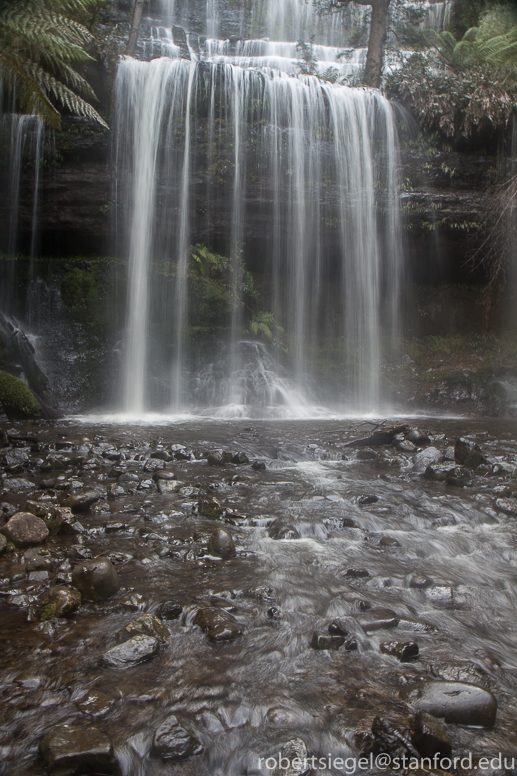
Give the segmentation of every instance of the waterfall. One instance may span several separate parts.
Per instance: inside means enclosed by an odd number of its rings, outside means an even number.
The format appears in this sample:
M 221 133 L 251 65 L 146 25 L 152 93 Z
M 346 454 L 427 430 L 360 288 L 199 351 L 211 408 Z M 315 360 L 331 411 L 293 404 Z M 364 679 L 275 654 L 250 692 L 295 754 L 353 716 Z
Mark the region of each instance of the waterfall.
M 249 67 L 245 56 L 212 54 L 199 62 L 162 58 L 147 63 L 123 58 L 116 79 L 116 136 L 117 210 L 128 265 L 127 320 L 123 382 L 125 412 L 138 415 L 150 410 L 193 410 L 212 405 L 232 408 L 242 415 L 258 393 L 249 374 L 278 374 L 282 389 L 262 391 L 262 399 L 279 403 L 281 415 L 286 406 L 330 402 L 361 411 L 379 409 L 382 397 L 380 382 L 382 351 L 396 340 L 402 266 L 400 229 L 397 204 L 397 152 L 395 124 L 391 106 L 379 92 L 343 86 L 266 67 Z M 196 298 L 197 288 L 210 274 L 197 275 L 190 259 L 190 244 L 197 242 L 200 229 L 209 247 L 213 242 L 229 263 L 215 273 L 227 272 L 226 298 L 217 278 L 208 289 L 214 301 Z M 250 312 L 246 275 L 250 265 L 264 278 L 261 305 L 269 340 L 283 340 L 269 350 L 266 363 L 263 348 L 245 346 Z M 223 309 L 211 334 L 200 335 L 199 305 L 206 306 L 209 316 L 218 304 Z M 211 228 L 225 213 L 225 233 L 212 234 Z M 211 190 L 198 215 L 200 190 Z M 252 236 L 254 218 L 264 226 Z M 260 209 L 249 222 L 251 202 Z M 226 363 L 224 378 L 219 365 Z

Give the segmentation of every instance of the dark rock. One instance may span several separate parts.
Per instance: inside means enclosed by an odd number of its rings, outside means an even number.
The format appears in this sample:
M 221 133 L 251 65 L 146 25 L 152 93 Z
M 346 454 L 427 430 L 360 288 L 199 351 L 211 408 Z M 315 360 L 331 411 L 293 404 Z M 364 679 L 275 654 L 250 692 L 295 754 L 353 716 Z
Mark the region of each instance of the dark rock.
M 153 474 L 153 480 L 157 482 L 160 480 L 169 481 L 175 480 L 176 476 L 174 472 L 162 469 L 157 471 Z M 138 483 L 138 478 L 136 478 L 136 479 Z
M 170 620 L 179 619 L 183 611 L 182 606 L 177 603 L 173 601 L 166 601 L 161 604 L 158 610 L 158 613 L 161 619 Z
M 371 575 L 369 571 L 365 569 L 349 568 L 346 572 L 345 576 L 353 578 L 369 578 Z
M 210 639 L 217 642 L 231 640 L 243 634 L 237 622 L 232 616 L 215 609 L 203 608 L 197 611 L 192 623 L 199 626 L 206 634 Z
M 281 615 L 281 611 L 278 607 L 272 606 L 274 607 L 270 607 L 267 611 L 267 616 L 271 619 L 275 620 L 280 619 Z
M 50 771 L 59 774 L 66 774 L 70 776 L 77 774 L 112 774 L 116 772 L 116 764 L 111 743 L 107 737 L 94 727 L 87 725 L 77 725 L 59 724 L 51 729 L 40 742 L 40 751 L 45 762 Z
M 290 525 L 284 525 L 280 520 L 276 520 L 272 525 L 269 530 L 269 534 L 270 538 L 277 540 L 292 540 L 299 539 L 300 535 L 294 526 Z
M 405 440 L 396 445 L 397 450 L 403 453 L 411 454 L 416 452 L 417 446 L 412 442 L 408 440 Z
M 218 527 L 212 534 L 209 541 L 208 548 L 209 553 L 224 559 L 234 557 L 236 554 L 235 546 L 231 534 L 224 529 Z
M 154 735 L 151 753 L 154 756 L 158 756 L 165 760 L 176 761 L 180 761 L 199 754 L 203 752 L 203 747 L 195 736 L 182 727 L 175 716 L 171 715 L 159 726 Z
M 64 503 L 64 506 L 70 508 L 75 513 L 88 511 L 92 505 L 96 503 L 100 498 L 100 494 L 93 490 L 87 490 L 75 494 L 67 498 Z
M 120 581 L 117 573 L 113 565 L 109 559 L 104 557 L 97 557 L 99 558 L 84 561 L 75 567 L 72 572 L 72 581 L 75 587 L 81 592 L 85 599 L 101 602 L 108 599 L 120 590 Z
M 49 536 L 49 531 L 44 521 L 40 518 L 28 512 L 18 512 L 10 518 L 6 525 L 3 527 L 2 532 L 8 540 L 17 546 L 22 547 L 40 544 Z
M 350 517 L 346 517 L 342 519 L 342 524 L 341 524 L 343 528 L 358 528 L 358 526 L 356 522 Z
M 38 603 L 41 620 L 49 620 L 54 618 L 65 617 L 73 613 L 79 609 L 81 605 L 81 593 L 77 589 L 64 586 L 54 586 L 41 595 Z
M 266 469 L 266 463 L 263 461 L 256 460 L 252 465 L 252 469 L 256 471 L 265 471 Z
M 410 575 L 408 582 L 410 588 L 420 589 L 424 589 L 429 587 L 433 584 L 432 580 L 418 573 L 414 573 Z
M 155 638 L 145 635 L 137 635 L 107 651 L 102 658 L 103 663 L 110 667 L 119 668 L 129 668 L 149 660 L 159 652 L 159 646 L 160 642 Z
M 418 711 L 422 711 L 439 718 L 443 718 L 446 723 L 450 723 L 480 727 L 492 727 L 495 723 L 497 708 L 497 702 L 494 696 L 488 691 L 474 685 L 457 682 L 439 681 L 425 681 L 412 684 L 402 690 L 400 697 Z
M 429 445 L 431 441 L 428 435 L 424 432 L 417 428 L 413 427 L 406 432 L 405 437 L 406 439 L 415 445 L 419 447 L 423 447 Z
M 363 495 L 358 498 L 358 505 L 363 506 L 375 503 L 379 500 L 377 496 L 375 495 Z
M 345 643 L 344 647 L 345 651 L 356 651 L 358 648 L 358 644 L 356 639 L 350 639 L 345 642 Z
M 209 499 L 203 499 L 198 502 L 198 506 L 199 514 L 211 518 L 216 519 L 222 516 L 224 510 L 222 506 L 218 500 L 214 498 Z
M 152 472 L 156 472 L 165 468 L 165 461 L 152 458 L 147 460 L 143 467 L 143 471 L 147 473 Z
M 374 431 L 372 435 L 366 438 L 359 439 L 346 444 L 345 447 L 372 447 L 391 444 L 394 437 L 398 434 L 403 433 L 407 430 L 407 426 L 397 426 L 395 427 L 384 428 Z
M 419 655 L 419 650 L 418 645 L 414 642 L 385 642 L 380 645 L 380 649 L 382 653 L 395 657 L 402 662 L 407 662 L 415 658 Z
M 91 690 L 77 703 L 77 707 L 80 712 L 94 718 L 100 717 L 107 713 L 113 704 L 114 703 L 114 699 L 100 691 L 95 690 Z
M 423 757 L 432 757 L 435 755 L 439 755 L 443 758 L 452 756 L 452 742 L 444 726 L 433 716 L 424 712 L 418 712 L 412 720 L 411 729 L 411 738 L 412 742 Z
M 349 632 L 349 628 L 347 623 L 339 619 L 335 619 L 329 624 L 328 631 L 330 634 L 335 635 L 346 636 Z
M 345 638 L 343 635 L 327 633 L 322 631 L 314 631 L 311 641 L 311 647 L 315 649 L 324 650 L 337 650 L 345 643 Z
M 223 466 L 227 464 L 232 462 L 233 456 L 231 452 L 219 450 L 210 452 L 207 457 L 207 461 L 208 465 L 213 466 Z
M 170 462 L 172 459 L 171 455 L 167 451 L 162 449 L 163 450 L 158 450 L 154 451 L 150 454 L 150 458 L 155 459 L 157 459 L 166 462 Z
M 247 455 L 243 452 L 241 451 L 233 456 L 232 461 L 232 463 L 239 465 L 249 464 L 249 459 Z
M 478 445 L 468 440 L 461 438 L 456 440 L 454 449 L 455 459 L 458 463 L 473 469 L 482 464 L 487 464 L 488 462 L 482 453 Z
M 118 637 L 120 641 L 125 641 L 138 635 L 145 635 L 155 638 L 159 641 L 164 642 L 168 641 L 170 634 L 159 618 L 152 614 L 148 613 L 144 613 L 139 615 L 127 625 L 118 632 Z
M 381 537 L 381 538 L 379 542 L 379 546 L 384 547 L 401 547 L 401 546 L 400 542 L 396 539 L 392 537 L 386 536 Z
M 383 754 L 387 754 L 393 757 L 403 755 L 418 756 L 418 752 L 413 746 L 408 737 L 394 727 L 391 723 L 379 716 L 374 718 L 372 725 L 372 732 L 374 743 L 372 753 L 376 755 Z
M 357 458 L 360 460 L 374 460 L 379 457 L 378 453 L 370 448 L 362 448 L 357 451 Z
M 274 776 L 308 776 L 311 770 L 308 760 L 310 761 L 306 744 L 301 738 L 295 738 L 288 741 L 281 747 L 280 752 L 276 751 L 273 757 L 278 758 L 279 766 L 274 772 Z M 282 762 L 291 764 L 285 769 L 280 766 Z
M 4 552 L 6 548 L 7 544 L 7 540 L 5 536 L 2 534 L 0 534 L 0 554 Z
M 388 629 L 396 627 L 399 621 L 397 614 L 393 611 L 389 609 L 380 607 L 371 608 L 371 609 L 356 616 L 357 621 L 365 631 L 370 632 L 383 629 Z
M 133 484 L 139 484 L 140 478 L 135 473 L 127 472 L 118 477 L 118 481 L 122 483 Z M 153 476 L 153 478 L 157 478 L 159 475 L 166 474 L 168 475 L 173 473 L 167 472 L 160 472 Z M 169 478 L 168 476 L 164 478 Z M 174 475 L 171 476 L 174 478 Z
M 440 464 L 429 464 L 424 473 L 424 478 L 432 481 L 441 482 L 445 482 L 450 485 L 458 487 L 464 487 L 470 482 L 470 473 L 465 467 L 457 466 L 450 463 Z

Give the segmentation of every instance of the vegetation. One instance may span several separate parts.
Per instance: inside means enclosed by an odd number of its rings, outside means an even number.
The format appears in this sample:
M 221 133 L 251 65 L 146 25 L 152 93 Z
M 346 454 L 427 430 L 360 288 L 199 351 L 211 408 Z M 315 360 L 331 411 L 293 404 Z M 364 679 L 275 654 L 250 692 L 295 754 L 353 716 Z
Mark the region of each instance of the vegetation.
M 416 53 L 405 62 L 402 67 L 387 79 L 387 87 L 390 94 L 404 102 L 415 114 L 424 129 L 438 129 L 448 137 L 468 137 L 476 130 L 493 130 L 507 125 L 517 103 L 517 12 L 507 6 L 499 4 L 481 14 L 479 26 L 468 29 L 458 41 L 449 30 L 442 32 L 430 31 L 424 33 L 428 51 Z
M 41 414 L 41 407 L 25 383 L 20 379 L 4 371 L 0 371 L 0 402 L 9 418 L 15 420 L 29 418 L 38 418 Z
M 38 115 L 51 126 L 60 127 L 60 107 L 74 114 L 92 119 L 106 127 L 106 122 L 88 101 L 96 99 L 94 92 L 84 77 L 75 70 L 72 64 L 93 61 L 86 48 L 93 43 L 93 36 L 85 25 L 78 20 L 96 0 L 18 0 L 14 3 L 10 0 L 0 0 L 0 77 L 3 81 L 4 87 L 15 99 L 16 104 L 22 111 Z

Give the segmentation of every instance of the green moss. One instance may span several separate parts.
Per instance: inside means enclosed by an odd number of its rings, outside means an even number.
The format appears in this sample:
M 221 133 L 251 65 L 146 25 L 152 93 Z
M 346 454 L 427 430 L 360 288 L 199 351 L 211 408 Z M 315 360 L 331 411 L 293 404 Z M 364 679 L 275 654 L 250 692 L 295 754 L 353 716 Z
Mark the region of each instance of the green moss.
M 40 603 L 39 609 L 41 621 L 47 621 L 55 618 L 56 614 L 56 606 L 54 603 L 47 602 L 43 603 Z
M 4 371 L 0 371 L 0 402 L 3 406 L 8 417 L 19 418 L 38 418 L 41 414 L 41 407 L 25 383 L 20 379 Z

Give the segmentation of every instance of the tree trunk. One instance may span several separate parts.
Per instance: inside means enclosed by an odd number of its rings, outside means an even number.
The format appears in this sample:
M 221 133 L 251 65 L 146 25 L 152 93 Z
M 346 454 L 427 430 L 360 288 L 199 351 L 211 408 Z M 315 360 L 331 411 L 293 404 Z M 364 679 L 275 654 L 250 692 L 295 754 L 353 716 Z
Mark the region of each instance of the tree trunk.
M 145 0 L 135 0 L 133 12 L 131 28 L 125 53 L 128 56 L 134 57 L 136 53 L 136 49 L 139 30 L 143 7 Z
M 388 12 L 390 0 L 371 0 L 372 11 L 369 41 L 363 85 L 374 88 L 379 88 L 381 84 L 384 49 L 387 33 L 387 28 Z

